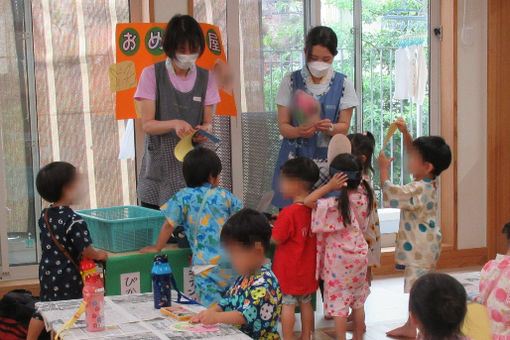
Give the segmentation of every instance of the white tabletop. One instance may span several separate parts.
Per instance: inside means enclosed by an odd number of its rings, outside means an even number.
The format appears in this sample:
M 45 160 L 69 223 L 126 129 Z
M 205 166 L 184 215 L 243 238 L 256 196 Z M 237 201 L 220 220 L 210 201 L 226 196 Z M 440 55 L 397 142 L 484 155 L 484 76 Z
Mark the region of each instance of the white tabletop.
M 215 339 L 219 340 L 234 339 L 244 340 L 250 338 L 233 326 L 227 325 L 219 325 L 219 330 L 214 332 L 194 333 L 196 332 L 178 331 L 171 326 L 179 322 L 163 315 L 154 306 L 152 293 L 112 296 L 105 297 L 105 314 L 106 330 L 99 332 L 86 332 L 85 327 L 84 315 L 74 324 L 72 328 L 63 335 L 62 340 L 80 340 L 85 339 L 104 340 L 109 339 L 138 340 L 159 340 L 196 339 Z M 56 333 L 74 314 L 83 300 L 67 300 L 37 303 L 37 307 L 43 318 L 47 329 Z M 197 312 L 204 309 L 201 305 L 185 305 L 185 307 Z M 179 305 L 177 302 L 172 305 Z

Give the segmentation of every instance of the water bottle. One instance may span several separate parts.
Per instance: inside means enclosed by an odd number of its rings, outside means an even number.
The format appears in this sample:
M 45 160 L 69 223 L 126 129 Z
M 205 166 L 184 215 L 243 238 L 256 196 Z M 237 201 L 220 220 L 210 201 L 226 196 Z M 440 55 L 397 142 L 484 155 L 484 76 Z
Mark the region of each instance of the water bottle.
M 104 312 L 104 289 L 102 281 L 98 273 L 94 273 L 87 276 L 85 282 L 83 289 L 83 298 L 87 303 L 85 311 L 86 315 L 85 319 L 86 323 L 86 330 L 92 332 L 97 331 L 101 331 L 105 329 Z
M 154 258 L 154 262 L 153 267 L 151 272 L 152 276 L 153 285 L 154 301 L 154 305 L 155 309 L 159 309 L 162 307 L 167 307 L 171 306 L 171 281 L 173 277 L 171 269 L 169 265 L 167 255 L 156 255 Z

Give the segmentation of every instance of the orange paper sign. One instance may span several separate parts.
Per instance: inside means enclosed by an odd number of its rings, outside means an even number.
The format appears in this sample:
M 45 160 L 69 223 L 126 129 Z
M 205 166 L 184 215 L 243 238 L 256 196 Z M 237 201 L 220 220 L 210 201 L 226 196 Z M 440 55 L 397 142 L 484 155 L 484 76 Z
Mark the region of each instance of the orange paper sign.
M 137 82 L 144 68 L 158 62 L 165 60 L 166 56 L 163 51 L 161 45 L 163 35 L 166 23 L 123 23 L 116 26 L 116 62 L 133 61 L 135 68 Z M 237 115 L 232 83 L 232 73 L 227 62 L 218 27 L 209 24 L 201 23 L 206 43 L 204 52 L 197 62 L 198 66 L 211 70 L 215 76 L 219 89 L 221 102 L 216 105 L 216 115 Z M 140 118 L 135 107 L 134 95 L 137 88 L 130 88 L 116 92 L 116 119 L 125 119 Z

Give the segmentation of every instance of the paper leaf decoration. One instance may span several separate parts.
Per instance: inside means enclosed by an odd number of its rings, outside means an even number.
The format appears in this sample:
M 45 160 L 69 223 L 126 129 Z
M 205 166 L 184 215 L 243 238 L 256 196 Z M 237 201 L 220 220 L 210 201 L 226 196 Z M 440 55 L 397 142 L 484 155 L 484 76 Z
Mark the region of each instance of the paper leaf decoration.
M 389 142 L 391 138 L 395 133 L 397 130 L 397 126 L 396 121 L 389 126 L 389 127 L 387 131 L 386 136 L 383 143 L 382 148 L 383 150 Z

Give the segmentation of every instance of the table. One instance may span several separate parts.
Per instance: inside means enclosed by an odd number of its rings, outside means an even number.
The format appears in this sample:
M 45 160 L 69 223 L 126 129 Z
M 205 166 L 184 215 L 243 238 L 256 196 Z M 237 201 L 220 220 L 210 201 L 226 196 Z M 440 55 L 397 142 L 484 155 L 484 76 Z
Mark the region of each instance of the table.
M 105 297 L 105 315 L 106 329 L 101 332 L 86 332 L 85 327 L 84 315 L 82 315 L 68 332 L 64 333 L 62 340 L 83 340 L 87 339 L 102 340 L 120 339 L 127 340 L 178 340 L 187 339 L 246 340 L 250 338 L 232 325 L 219 325 L 219 330 L 214 332 L 197 333 L 175 330 L 172 325 L 180 322 L 169 317 L 162 315 L 159 310 L 154 309 L 152 293 L 111 296 Z M 78 308 L 82 301 L 81 299 L 46 302 L 40 302 L 36 304 L 45 322 L 47 329 L 53 332 L 57 332 L 63 324 L 71 318 Z M 198 305 L 186 305 L 185 307 L 197 312 L 205 308 Z

